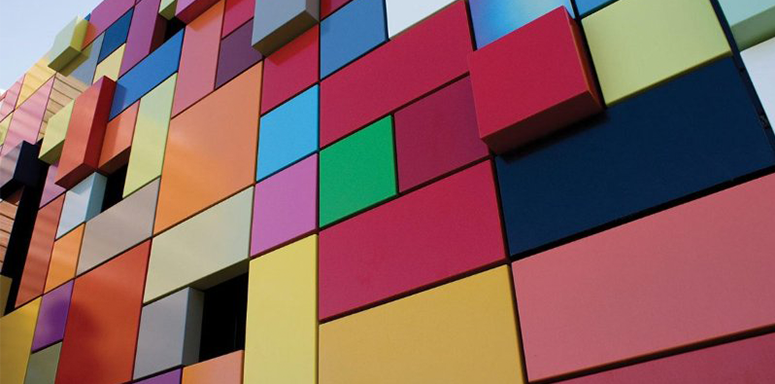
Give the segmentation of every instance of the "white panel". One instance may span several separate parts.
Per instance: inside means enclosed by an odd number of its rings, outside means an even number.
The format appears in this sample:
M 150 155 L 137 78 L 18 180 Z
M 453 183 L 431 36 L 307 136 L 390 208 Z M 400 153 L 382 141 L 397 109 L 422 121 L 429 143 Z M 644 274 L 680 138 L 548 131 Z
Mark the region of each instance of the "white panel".
M 770 122 L 775 130 L 775 37 L 745 50 L 741 54 L 755 87 Z
M 386 4 L 388 28 L 389 37 L 392 38 L 398 34 L 440 10 L 455 0 L 386 0 Z

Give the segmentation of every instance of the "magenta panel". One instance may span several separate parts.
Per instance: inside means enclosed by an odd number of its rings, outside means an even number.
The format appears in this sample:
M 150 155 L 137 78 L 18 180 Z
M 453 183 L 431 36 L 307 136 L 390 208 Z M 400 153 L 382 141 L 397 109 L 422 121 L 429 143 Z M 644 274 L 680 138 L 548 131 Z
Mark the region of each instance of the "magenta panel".
M 317 155 L 313 155 L 304 160 L 257 184 L 255 190 L 251 248 L 251 255 L 255 255 L 289 241 L 311 231 L 316 228 L 317 208 Z
M 82 46 L 86 47 L 116 21 L 135 5 L 135 0 L 104 0 L 90 13 L 89 26 L 86 35 Z
M 225 0 L 225 10 L 222 33 L 222 37 L 224 37 L 231 33 L 254 17 L 255 0 Z
M 319 318 L 325 319 L 392 298 L 466 272 L 504 260 L 505 255 L 491 162 L 484 162 L 352 218 L 322 231 L 319 238 Z
M 161 0 L 141 0 L 136 6 L 134 10 L 127 39 L 125 51 L 121 64 L 120 75 L 124 74 L 152 52 L 164 41 L 165 27 L 166 20 L 159 13 L 160 4 Z
M 65 328 L 73 286 L 73 281 L 71 281 L 47 293 L 43 296 L 37 320 L 32 347 L 33 352 L 63 340 Z
M 540 380 L 702 342 L 775 324 L 775 256 L 775 237 L 772 230 L 775 225 L 775 176 L 768 176 L 516 262 L 513 268 L 529 380 Z
M 216 89 L 224 84 L 262 59 L 262 55 L 251 45 L 252 31 L 252 20 L 239 28 L 221 41 L 216 76 Z
M 399 184 L 400 192 L 411 188 L 488 155 L 488 148 L 479 138 L 470 79 L 466 77 L 396 112 L 394 116 Z

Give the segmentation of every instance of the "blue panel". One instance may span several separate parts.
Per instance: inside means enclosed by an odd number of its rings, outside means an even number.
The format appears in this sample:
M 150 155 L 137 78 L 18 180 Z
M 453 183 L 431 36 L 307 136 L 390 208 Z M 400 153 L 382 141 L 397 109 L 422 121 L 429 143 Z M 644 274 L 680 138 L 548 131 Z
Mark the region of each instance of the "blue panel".
M 94 40 L 90 46 L 92 47 L 88 57 L 69 75 L 76 79 L 86 84 L 91 86 L 98 62 L 98 58 L 101 48 L 104 35 L 101 35 Z
M 316 151 L 318 147 L 318 93 L 318 86 L 316 85 L 265 115 L 260 119 L 258 157 L 257 164 L 257 180 L 263 179 L 277 172 Z
M 576 0 L 576 4 L 579 14 L 583 17 L 588 15 L 614 2 L 616 0 Z
M 133 12 L 133 9 L 131 9 L 107 29 L 104 34 L 104 38 L 98 61 L 101 62 L 123 44 L 126 42 Z
M 581 123 L 566 134 L 529 151 L 496 158 L 496 164 L 510 255 L 522 253 L 596 228 L 762 169 L 775 164 L 775 155 L 749 96 L 731 59 L 724 59 L 617 105 L 595 119 Z
M 565 6 L 570 14 L 575 15 L 570 0 L 470 0 L 469 5 L 477 47 L 480 48 L 517 29 L 560 6 Z
M 320 29 L 320 73 L 321 79 L 354 60 L 387 40 L 385 11 L 383 0 L 354 0 L 321 22 Z
M 144 59 L 118 80 L 110 115 L 110 119 L 115 117 L 178 70 L 184 30 L 183 29 Z
M 65 200 L 59 222 L 56 237 L 59 238 L 79 225 L 91 219 L 101 212 L 107 180 L 106 177 L 97 173 L 93 173 L 82 181 L 66 192 Z

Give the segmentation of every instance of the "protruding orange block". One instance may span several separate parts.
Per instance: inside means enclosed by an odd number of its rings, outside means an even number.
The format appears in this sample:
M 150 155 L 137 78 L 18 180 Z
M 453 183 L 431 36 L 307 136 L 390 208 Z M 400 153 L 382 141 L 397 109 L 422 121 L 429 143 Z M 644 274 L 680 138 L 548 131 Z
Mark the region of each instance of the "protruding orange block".
M 139 102 L 137 102 L 110 121 L 107 125 L 99 162 L 99 169 L 104 172 L 111 173 L 127 164 L 129 160 L 130 149 L 132 142 L 137 115 L 139 107 Z
M 183 368 L 182 380 L 182 384 L 208 384 L 212 383 L 227 384 L 242 384 L 243 351 L 236 351 L 225 355 L 189 366 Z
M 85 224 L 82 224 L 59 239 L 55 241 L 50 261 L 44 292 L 48 292 L 75 277 Z

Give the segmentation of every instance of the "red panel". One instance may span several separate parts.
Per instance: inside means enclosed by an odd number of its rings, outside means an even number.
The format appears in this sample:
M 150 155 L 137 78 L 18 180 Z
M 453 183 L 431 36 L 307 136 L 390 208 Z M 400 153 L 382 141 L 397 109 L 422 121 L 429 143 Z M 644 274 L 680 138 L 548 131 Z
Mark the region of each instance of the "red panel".
M 506 152 L 603 110 L 588 60 L 588 56 L 577 26 L 564 7 L 559 7 L 553 11 L 503 37 L 472 54 L 469 61 L 479 127 L 480 137 L 497 153 Z
M 440 12 L 388 43 L 344 68 L 321 83 L 320 138 L 321 146 L 327 145 L 465 73 L 468 69 L 467 56 L 472 50 L 470 33 L 465 2 L 460 1 Z
M 479 139 L 470 80 L 466 78 L 446 87 L 397 112 L 394 116 L 399 183 L 400 192 L 489 155 L 487 146 Z
M 71 188 L 91 173 L 97 169 L 100 157 L 107 124 L 116 84 L 113 80 L 103 76 L 76 99 L 64 143 L 58 169 L 56 183 L 66 188 Z
M 57 371 L 56 384 L 102 384 L 126 382 L 131 380 L 142 302 L 143 291 L 150 247 L 150 242 L 144 242 L 103 265 L 79 277 L 75 281 L 59 364 Z
M 121 60 L 120 75 L 124 74 L 132 68 L 162 44 L 164 40 L 166 21 L 159 13 L 160 4 L 161 0 L 143 0 L 138 3 L 134 10 L 128 35 L 124 54 Z
M 89 25 L 83 43 L 83 47 L 89 46 L 88 45 L 135 5 L 135 0 L 104 0 L 90 13 Z
M 421 288 L 440 281 L 505 259 L 498 206 L 490 161 L 484 162 L 322 231 L 319 240 L 319 318 L 325 319 Z
M 136 122 L 137 115 L 139 108 L 139 103 L 138 101 L 113 119 L 107 125 L 99 162 L 99 169 L 104 172 L 108 173 L 112 173 L 128 163 L 131 145 Z
M 224 9 L 224 2 L 220 1 L 187 26 L 185 31 L 180 63 L 175 92 L 172 111 L 173 116 L 189 107 L 214 90 Z
M 255 0 L 225 0 L 225 10 L 223 26 L 222 36 L 223 38 L 254 17 Z
M 319 77 L 319 27 L 315 26 L 291 42 L 265 58 L 263 83 L 261 113 L 265 113 L 317 82 Z
M 352 0 L 320 0 L 320 17 L 321 19 L 326 17 L 340 8 Z
M 596 384 L 600 383 L 615 384 L 718 384 L 741 383 L 775 383 L 775 334 L 762 336 L 652 361 L 563 382 L 567 384 Z
M 633 358 L 775 324 L 775 256 L 775 237 L 772 232 L 775 222 L 775 176 L 769 176 L 748 183 L 516 262 L 513 267 L 529 380 L 539 380 Z
M 39 210 L 35 223 L 19 288 L 16 304 L 16 308 L 43 294 L 47 273 L 57 229 L 58 224 L 64 201 L 64 194 L 52 202 Z
M 189 24 L 206 11 L 212 6 L 220 0 L 178 0 L 176 8 L 176 17 L 180 20 L 187 24 Z

